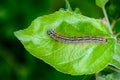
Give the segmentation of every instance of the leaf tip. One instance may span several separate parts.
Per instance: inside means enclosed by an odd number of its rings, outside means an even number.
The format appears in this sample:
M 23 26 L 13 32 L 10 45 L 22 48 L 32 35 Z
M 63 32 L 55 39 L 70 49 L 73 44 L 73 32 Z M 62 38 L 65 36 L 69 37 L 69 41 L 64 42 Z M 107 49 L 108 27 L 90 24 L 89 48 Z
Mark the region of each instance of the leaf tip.
M 106 5 L 105 4 L 110 0 L 96 0 L 96 5 L 102 8 Z

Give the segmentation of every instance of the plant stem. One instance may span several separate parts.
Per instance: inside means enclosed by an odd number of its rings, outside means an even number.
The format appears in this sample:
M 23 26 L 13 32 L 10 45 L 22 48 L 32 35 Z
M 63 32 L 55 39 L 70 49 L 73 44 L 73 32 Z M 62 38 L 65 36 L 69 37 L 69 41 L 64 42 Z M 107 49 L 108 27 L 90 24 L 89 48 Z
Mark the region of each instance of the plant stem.
M 102 9 L 106 20 L 107 22 L 107 26 L 111 34 L 112 34 L 112 31 L 109 20 L 105 9 L 105 5 Z
M 111 24 L 111 25 L 112 30 L 114 26 L 117 21 L 115 20 L 113 20 Z
M 95 80 L 99 79 L 98 78 L 98 73 L 96 73 L 95 76 Z
M 120 69 L 115 68 L 115 67 L 109 65 L 109 66 L 106 67 L 108 68 L 119 73 L 120 73 Z
M 117 38 L 120 34 L 120 32 L 116 34 L 116 36 Z
M 66 1 L 66 7 L 68 11 L 72 11 L 72 9 L 68 0 L 64 0 Z

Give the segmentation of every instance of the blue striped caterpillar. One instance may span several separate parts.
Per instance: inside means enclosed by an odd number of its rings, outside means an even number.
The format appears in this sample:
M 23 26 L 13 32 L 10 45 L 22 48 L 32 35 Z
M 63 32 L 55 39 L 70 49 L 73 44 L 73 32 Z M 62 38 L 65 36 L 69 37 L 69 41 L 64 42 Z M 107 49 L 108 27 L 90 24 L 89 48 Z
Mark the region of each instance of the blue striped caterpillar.
M 63 36 L 53 31 L 55 30 L 51 29 L 49 31 L 48 29 L 48 34 L 49 36 L 57 41 L 68 43 L 83 43 L 87 42 L 87 43 L 91 42 L 102 43 L 107 43 L 107 39 L 105 38 L 104 38 L 97 36 L 83 36 L 75 37 L 71 37 Z

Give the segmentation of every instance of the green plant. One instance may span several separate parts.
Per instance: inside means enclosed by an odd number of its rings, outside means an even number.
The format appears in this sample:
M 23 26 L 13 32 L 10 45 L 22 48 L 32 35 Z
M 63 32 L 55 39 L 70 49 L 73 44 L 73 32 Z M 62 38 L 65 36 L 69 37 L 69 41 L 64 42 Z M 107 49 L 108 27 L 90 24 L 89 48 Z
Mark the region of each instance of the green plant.
M 15 34 L 20 41 L 21 41 L 24 46 L 31 54 L 40 59 L 41 59 L 52 66 L 56 69 L 64 73 L 70 74 L 73 75 L 77 75 L 90 74 L 97 73 L 102 70 L 109 65 L 111 65 L 117 68 L 120 68 L 120 59 L 119 61 L 120 55 L 120 50 L 119 52 L 120 45 L 118 42 L 117 37 L 118 37 L 120 33 L 114 34 L 113 33 L 104 7 L 108 0 L 96 0 L 96 4 L 103 9 L 104 14 L 107 22 L 107 25 L 98 19 L 90 18 L 83 15 L 80 13 L 79 15 L 79 10 L 77 9 L 74 11 L 73 12 L 68 2 L 66 2 L 67 4 L 67 10 L 61 9 L 52 14 L 39 17 L 33 21 L 31 25 L 26 29 L 15 32 Z M 60 42 L 56 41 L 50 37 L 47 33 L 49 29 L 53 29 L 60 34 L 67 36 L 100 36 L 106 39 L 107 39 L 107 43 L 76 43 L 78 44 Z

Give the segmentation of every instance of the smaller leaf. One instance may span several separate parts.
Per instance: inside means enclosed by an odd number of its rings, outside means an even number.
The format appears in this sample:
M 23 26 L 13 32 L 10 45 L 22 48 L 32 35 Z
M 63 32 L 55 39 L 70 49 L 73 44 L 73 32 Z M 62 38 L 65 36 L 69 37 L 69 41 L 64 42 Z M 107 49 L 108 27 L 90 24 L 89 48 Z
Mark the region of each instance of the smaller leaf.
M 96 0 L 96 5 L 102 8 L 106 5 L 105 4 L 110 0 Z
M 120 44 L 118 43 L 116 43 L 115 52 L 115 54 L 114 54 L 112 62 L 109 64 L 114 66 L 119 69 L 120 69 L 120 50 L 119 52 L 120 48 Z

